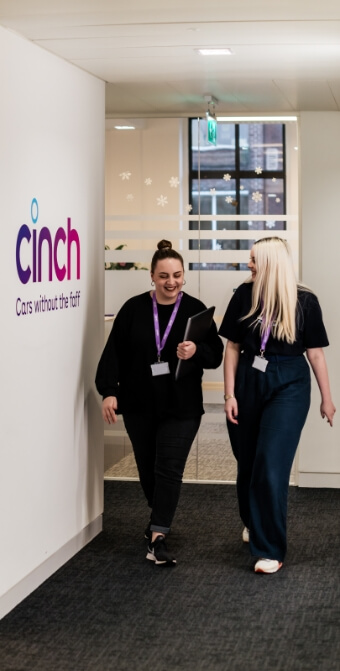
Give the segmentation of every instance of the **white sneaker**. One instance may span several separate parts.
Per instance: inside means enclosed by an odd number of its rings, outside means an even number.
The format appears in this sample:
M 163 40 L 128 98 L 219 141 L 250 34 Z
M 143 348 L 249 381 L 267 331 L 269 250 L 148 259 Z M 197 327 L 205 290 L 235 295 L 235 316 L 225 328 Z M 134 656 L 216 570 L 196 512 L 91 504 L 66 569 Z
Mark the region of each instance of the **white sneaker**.
M 249 529 L 246 527 L 245 526 L 242 532 L 242 539 L 244 543 L 249 543 Z
M 276 572 L 282 567 L 283 563 L 278 561 L 279 560 L 274 560 L 266 558 L 260 558 L 256 563 L 254 568 L 255 572 L 262 573 L 270 574 Z

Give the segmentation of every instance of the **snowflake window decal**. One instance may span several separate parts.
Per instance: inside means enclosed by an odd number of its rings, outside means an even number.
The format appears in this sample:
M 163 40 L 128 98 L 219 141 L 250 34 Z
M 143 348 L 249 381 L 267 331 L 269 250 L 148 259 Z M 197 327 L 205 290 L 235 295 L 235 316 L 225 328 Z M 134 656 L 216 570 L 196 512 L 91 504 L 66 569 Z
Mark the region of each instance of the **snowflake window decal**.
M 187 204 L 185 210 L 186 208 L 186 210 L 189 214 L 192 210 L 193 209 L 191 204 Z
M 171 177 L 169 181 L 170 187 L 175 188 L 177 188 L 178 187 L 180 182 L 178 178 L 179 177 Z
M 210 192 L 212 195 L 216 194 L 216 189 L 214 188 L 210 188 Z
M 262 174 L 262 167 L 258 166 L 256 167 L 255 168 L 255 173 L 258 175 Z
M 228 203 L 232 203 L 232 199 L 233 200 L 231 196 L 227 196 L 225 199 L 226 202 Z
M 276 182 L 276 179 L 278 178 L 274 177 L 272 178 L 272 182 Z
M 167 196 L 166 196 L 160 195 L 162 196 L 157 197 L 157 205 L 163 207 L 168 204 L 168 201 Z
M 281 201 L 281 200 L 278 196 L 275 200 L 276 203 L 280 203 Z
M 125 180 L 129 180 L 131 176 L 132 173 L 128 171 L 125 171 L 119 174 L 119 175 L 123 181 Z
M 152 179 L 149 177 L 145 179 L 144 182 L 146 186 L 150 186 L 152 183 Z
M 266 224 L 267 228 L 271 229 L 275 227 L 275 221 L 270 221 L 266 222 Z
M 252 193 L 252 200 L 254 200 L 256 202 L 261 202 L 262 200 L 262 194 L 258 191 Z
M 225 175 L 224 173 L 223 180 L 228 181 L 232 180 L 231 179 L 231 175 L 228 173 L 226 173 Z

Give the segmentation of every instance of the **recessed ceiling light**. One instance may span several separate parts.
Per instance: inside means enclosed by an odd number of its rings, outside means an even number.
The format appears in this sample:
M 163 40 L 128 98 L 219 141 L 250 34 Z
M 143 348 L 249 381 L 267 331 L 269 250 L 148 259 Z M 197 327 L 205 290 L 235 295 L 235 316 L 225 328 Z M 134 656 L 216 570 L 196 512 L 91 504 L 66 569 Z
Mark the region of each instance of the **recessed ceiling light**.
M 200 48 L 196 50 L 202 55 L 207 56 L 232 55 L 233 51 L 229 48 Z
M 105 127 L 107 131 L 116 130 L 137 130 L 145 128 L 146 123 L 144 118 L 131 118 L 106 118 Z
M 136 129 L 135 126 L 129 125 L 117 125 L 113 127 L 118 130 L 134 130 Z

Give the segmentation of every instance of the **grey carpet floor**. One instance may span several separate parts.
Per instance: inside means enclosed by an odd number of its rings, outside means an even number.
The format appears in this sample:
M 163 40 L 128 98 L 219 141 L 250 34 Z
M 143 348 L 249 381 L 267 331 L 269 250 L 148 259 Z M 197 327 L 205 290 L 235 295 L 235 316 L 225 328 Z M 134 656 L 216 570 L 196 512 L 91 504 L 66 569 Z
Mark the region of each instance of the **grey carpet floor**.
M 340 671 L 339 513 L 340 509 L 340 490 L 291 488 L 288 524 L 288 554 L 282 570 L 273 576 L 255 575 L 247 546 L 241 542 L 242 526 L 238 516 L 235 487 L 231 485 L 207 485 L 185 484 L 169 541 L 178 561 L 176 568 L 162 569 L 145 560 L 146 546 L 143 533 L 148 514 L 138 482 L 107 481 L 105 485 L 104 531 L 0 622 L 0 671 L 228 671 Z

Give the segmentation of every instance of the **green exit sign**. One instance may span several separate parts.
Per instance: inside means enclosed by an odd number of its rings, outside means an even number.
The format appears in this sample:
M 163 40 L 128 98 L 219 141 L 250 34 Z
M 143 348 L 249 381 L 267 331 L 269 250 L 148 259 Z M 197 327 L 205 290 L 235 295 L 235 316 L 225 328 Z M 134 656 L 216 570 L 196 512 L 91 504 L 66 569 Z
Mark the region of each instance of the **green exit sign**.
M 216 120 L 210 117 L 208 119 L 208 142 L 214 145 L 216 145 L 217 137 L 217 124 Z

